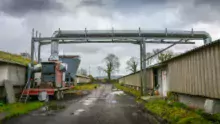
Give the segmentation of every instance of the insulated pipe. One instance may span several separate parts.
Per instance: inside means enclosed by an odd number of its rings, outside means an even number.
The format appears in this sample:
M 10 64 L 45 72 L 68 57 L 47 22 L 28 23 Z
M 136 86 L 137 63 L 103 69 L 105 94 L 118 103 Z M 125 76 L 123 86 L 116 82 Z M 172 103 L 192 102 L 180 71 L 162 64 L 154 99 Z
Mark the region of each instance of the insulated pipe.
M 34 45 L 35 43 L 33 39 L 34 37 L 34 29 L 32 29 L 32 33 L 31 44 L 31 65 L 34 65 L 34 53 L 35 51 L 34 50 L 35 46 Z
M 41 42 L 38 42 L 38 60 L 37 58 L 39 64 L 41 61 Z M 39 38 L 41 38 L 41 33 L 39 33 Z
M 114 36 L 114 38 L 121 37 L 139 37 L 139 31 L 137 30 L 113 30 L 115 31 L 109 30 L 60 30 L 54 32 L 55 36 L 55 37 L 60 38 L 58 37 L 67 38 L 98 38 L 96 37 L 103 38 L 109 38 Z M 205 41 L 204 42 L 205 44 L 210 43 L 212 39 L 208 33 L 204 31 L 181 31 L 169 30 L 168 32 L 167 28 L 165 31 L 161 30 L 142 30 L 141 33 L 141 37 L 144 37 L 148 39 L 155 38 L 165 39 L 170 38 L 180 38 L 178 39 L 185 38 L 193 38 L 201 40 L 201 39 Z
M 58 45 L 59 47 L 59 41 L 55 40 L 52 40 L 51 45 L 51 54 L 49 58 L 49 61 L 54 61 L 59 60 L 58 53 L 59 55 L 59 50 Z
M 38 48 L 38 63 L 42 62 L 41 61 L 41 43 L 39 41 Z
M 59 40 L 52 40 L 51 43 L 51 54 L 49 58 L 49 61 L 55 61 L 59 60 Z M 55 38 L 59 36 L 59 30 L 58 32 L 53 32 L 55 33 L 51 36 Z
M 164 39 L 175 38 L 179 39 L 184 38 L 194 38 L 200 40 L 204 40 L 204 44 L 210 43 L 212 39 L 208 33 L 204 31 L 193 31 L 193 28 L 192 31 L 169 31 L 166 29 L 165 31 L 159 30 L 142 30 L 141 33 L 141 37 L 139 30 L 95 30 L 62 30 L 62 32 L 59 28 L 59 30 L 54 32 L 52 36 L 52 38 L 86 38 L 89 43 L 88 38 L 114 38 L 127 37 L 129 38 L 134 37 L 152 39 Z M 58 53 L 59 55 L 59 50 L 58 48 L 59 44 L 59 40 L 52 40 L 51 43 L 51 55 L 49 58 L 50 61 L 54 61 L 59 60 Z

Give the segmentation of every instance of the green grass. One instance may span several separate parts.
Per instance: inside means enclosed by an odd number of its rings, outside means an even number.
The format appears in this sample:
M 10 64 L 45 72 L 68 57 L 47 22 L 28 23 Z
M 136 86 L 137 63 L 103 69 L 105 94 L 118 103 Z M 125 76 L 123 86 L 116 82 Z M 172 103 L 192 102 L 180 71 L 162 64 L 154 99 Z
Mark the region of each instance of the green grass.
M 118 83 L 114 83 L 114 86 L 118 89 L 122 90 L 127 93 L 131 94 L 138 98 L 142 97 L 141 96 L 141 92 L 137 90 L 123 86 Z
M 210 121 L 206 119 L 200 114 L 199 114 L 195 111 L 191 111 L 186 108 L 186 105 L 185 105 L 181 103 L 176 102 L 170 103 L 168 105 L 167 101 L 163 100 L 152 100 L 154 101 L 150 101 L 146 103 L 145 102 L 145 107 L 150 111 L 155 114 L 167 120 L 172 123 L 183 124 L 211 124 L 211 121 Z
M 76 86 L 72 89 L 70 90 L 92 90 L 98 87 L 100 85 L 96 84 L 81 84 Z
M 30 63 L 30 59 L 25 58 L 19 55 L 9 53 L 1 51 L 0 52 L 0 59 L 2 59 L 8 61 L 14 62 L 24 65 L 28 65 L 26 64 Z
M 211 124 L 215 123 L 216 124 L 220 124 L 220 114 L 216 114 L 212 115 L 208 114 L 205 114 L 201 109 L 191 108 L 182 103 L 178 102 L 175 101 L 176 97 L 172 95 L 172 99 L 166 100 L 168 101 L 160 99 L 154 100 L 153 100 L 146 102 L 140 99 L 139 99 L 141 95 L 140 91 L 123 86 L 118 83 L 115 83 L 114 86 L 118 89 L 123 90 L 123 91 L 133 95 L 137 98 L 135 102 L 144 103 L 146 109 L 150 111 L 156 115 L 163 118 L 164 119 L 171 123 L 176 124 Z
M 0 101 L 0 107 L 4 105 L 3 102 Z
M 29 103 L 25 103 L 27 104 L 22 103 L 6 104 L 2 106 L 0 106 L 0 113 L 4 113 L 6 114 L 6 118 L 4 119 L 8 119 L 12 117 L 20 115 L 25 114 L 33 110 L 35 110 L 39 108 L 45 104 L 41 102 L 31 102 Z

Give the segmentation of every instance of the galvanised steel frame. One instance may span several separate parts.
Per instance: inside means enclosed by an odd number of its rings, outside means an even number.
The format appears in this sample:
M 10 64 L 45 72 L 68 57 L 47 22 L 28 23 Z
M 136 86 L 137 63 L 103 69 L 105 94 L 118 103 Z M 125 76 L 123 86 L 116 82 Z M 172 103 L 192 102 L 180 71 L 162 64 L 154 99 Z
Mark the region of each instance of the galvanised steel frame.
M 58 44 L 68 44 L 91 43 L 130 43 L 140 45 L 140 72 L 142 95 L 147 93 L 146 92 L 146 76 L 142 76 L 147 74 L 146 73 L 146 63 L 145 61 L 147 60 L 146 55 L 146 48 L 145 44 L 147 43 L 162 44 L 173 44 L 170 46 L 174 46 L 176 44 L 193 44 L 195 43 L 188 40 L 203 40 L 205 44 L 206 44 L 212 41 L 211 37 L 210 36 L 207 32 L 203 31 L 193 31 L 193 29 L 190 31 L 178 31 L 170 30 L 168 31 L 167 29 L 163 30 L 141 30 L 140 28 L 137 30 L 114 30 L 113 28 L 110 30 L 86 30 L 88 29 L 82 30 L 60 30 L 55 31 L 51 37 L 41 37 L 41 34 L 36 31 L 32 30 L 31 47 L 31 60 L 33 65 L 34 59 L 34 53 L 37 51 L 34 51 L 36 41 L 38 44 L 38 62 L 40 62 L 41 50 L 41 46 L 51 44 L 51 55 L 50 59 L 53 60 L 53 59 L 57 59 L 58 55 Z M 164 51 L 163 49 L 161 52 Z

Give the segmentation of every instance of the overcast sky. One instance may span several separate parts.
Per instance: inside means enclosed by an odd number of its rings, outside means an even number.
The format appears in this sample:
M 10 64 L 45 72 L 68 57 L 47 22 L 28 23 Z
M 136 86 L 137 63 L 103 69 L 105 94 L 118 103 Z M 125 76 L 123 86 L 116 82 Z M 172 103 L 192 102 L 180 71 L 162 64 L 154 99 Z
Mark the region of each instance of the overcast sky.
M 30 47 L 31 29 L 34 28 L 38 30 L 42 33 L 42 36 L 51 36 L 53 32 L 59 28 L 62 30 L 69 29 L 67 30 L 86 29 L 110 29 L 114 26 L 114 29 L 138 29 L 139 26 L 142 29 L 155 29 L 164 30 L 165 28 L 183 30 L 192 30 L 190 29 L 206 31 L 211 34 L 213 40 L 218 39 L 220 35 L 220 26 L 219 22 L 220 18 L 219 14 L 220 6 L 220 0 L 0 0 L 0 50 L 15 53 L 26 52 L 24 51 L 30 52 Z M 87 69 L 91 68 L 91 73 L 94 75 L 98 75 L 97 66 L 102 65 L 103 59 L 107 54 L 112 53 L 116 54 L 119 58 L 121 63 L 120 70 L 117 74 L 127 74 L 130 72 L 126 70 L 126 61 L 132 56 L 139 57 L 139 47 L 135 45 L 129 44 L 71 44 L 69 45 L 60 45 L 60 53 L 77 55 L 81 55 L 81 63 L 80 67 Z M 195 45 L 177 45 L 171 49 L 176 52 L 183 52 L 192 48 L 204 44 L 197 41 Z M 146 44 L 147 51 L 151 51 L 155 48 L 163 48 L 168 45 Z M 47 59 L 50 54 L 50 46 L 44 46 L 42 52 L 43 59 Z

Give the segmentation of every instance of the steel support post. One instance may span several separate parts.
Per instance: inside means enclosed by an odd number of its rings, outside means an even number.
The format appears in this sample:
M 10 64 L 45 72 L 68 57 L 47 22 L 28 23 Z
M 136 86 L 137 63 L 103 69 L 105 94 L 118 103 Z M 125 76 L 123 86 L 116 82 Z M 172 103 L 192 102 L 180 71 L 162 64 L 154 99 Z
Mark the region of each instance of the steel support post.
M 41 61 L 41 43 L 39 41 L 38 44 L 39 42 L 38 47 L 38 63 L 42 62 Z
M 34 63 L 34 43 L 35 43 L 33 39 L 34 39 L 34 29 L 32 29 L 32 33 L 31 44 L 31 63 L 32 67 Z
M 142 75 L 142 68 L 143 70 L 142 65 L 143 61 L 142 56 L 142 52 L 143 52 L 142 48 L 143 48 L 142 42 L 140 42 L 140 81 L 141 89 L 140 87 L 141 91 L 141 96 L 143 96 L 143 82 L 142 77 L 143 73 Z
M 144 61 L 143 60 L 147 59 L 146 58 L 146 46 L 144 45 L 146 45 L 143 41 L 142 39 L 142 47 L 143 45 L 142 50 L 142 64 L 143 71 L 142 75 L 143 73 L 142 78 L 143 82 L 142 80 L 143 86 L 143 95 L 147 95 L 147 86 L 146 77 L 147 79 L 146 74 L 146 62 Z

